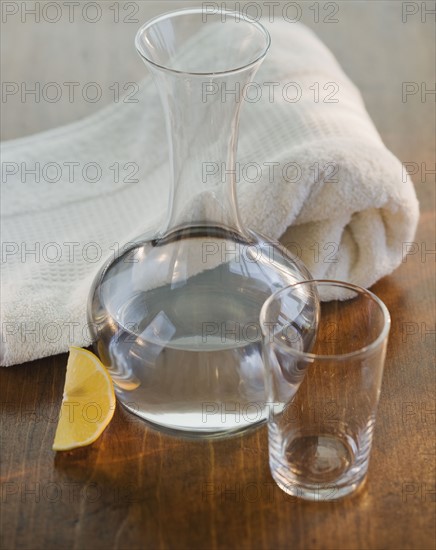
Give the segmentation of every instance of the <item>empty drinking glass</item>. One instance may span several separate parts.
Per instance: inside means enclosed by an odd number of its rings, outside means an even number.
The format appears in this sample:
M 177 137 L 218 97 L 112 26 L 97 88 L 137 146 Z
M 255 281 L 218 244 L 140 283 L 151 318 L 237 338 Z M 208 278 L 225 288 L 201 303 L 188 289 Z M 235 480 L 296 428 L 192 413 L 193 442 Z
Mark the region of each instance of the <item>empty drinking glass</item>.
M 371 292 L 350 284 L 334 281 L 305 281 L 278 291 L 264 303 L 260 316 L 262 329 L 267 395 L 270 410 L 269 425 L 269 458 L 272 475 L 280 488 L 289 494 L 310 500 L 331 500 L 350 494 L 362 485 L 367 473 L 390 324 L 388 308 Z

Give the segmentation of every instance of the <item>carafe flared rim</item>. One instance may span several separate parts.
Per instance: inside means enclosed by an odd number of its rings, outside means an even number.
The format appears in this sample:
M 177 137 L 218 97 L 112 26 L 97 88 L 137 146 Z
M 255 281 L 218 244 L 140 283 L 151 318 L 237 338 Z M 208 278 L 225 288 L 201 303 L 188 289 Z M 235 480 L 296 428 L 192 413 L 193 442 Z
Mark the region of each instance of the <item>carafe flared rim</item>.
M 142 37 L 147 30 L 160 23 L 166 20 L 186 15 L 205 15 L 204 8 L 198 8 L 186 8 L 164 13 L 149 20 L 138 29 L 135 39 L 135 45 L 138 52 L 141 57 L 145 62 L 158 69 L 171 73 L 196 77 L 210 77 L 231 75 L 248 69 L 260 63 L 266 55 L 271 45 L 271 38 L 269 33 L 265 27 L 258 21 L 240 12 L 226 9 L 219 9 L 211 15 L 218 15 L 221 17 L 234 17 L 236 21 L 243 21 L 250 24 L 259 31 L 265 42 L 260 52 L 247 62 L 225 70 L 221 70 L 199 71 L 201 72 L 187 70 L 175 69 L 152 59 L 145 51 Z

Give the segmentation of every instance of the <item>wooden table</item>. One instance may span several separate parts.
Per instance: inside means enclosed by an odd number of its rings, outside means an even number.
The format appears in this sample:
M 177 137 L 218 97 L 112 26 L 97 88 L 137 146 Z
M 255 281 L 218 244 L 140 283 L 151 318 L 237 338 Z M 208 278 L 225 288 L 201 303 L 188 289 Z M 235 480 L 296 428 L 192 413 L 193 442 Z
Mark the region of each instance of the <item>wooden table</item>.
M 275 486 L 268 471 L 265 427 L 245 436 L 217 442 L 191 442 L 161 435 L 118 408 L 113 421 L 99 441 L 87 448 L 56 454 L 51 450 L 62 394 L 67 356 L 63 355 L 1 370 L 2 434 L 2 459 L 1 548 L 37 549 L 182 548 L 415 549 L 435 549 L 435 469 L 434 332 L 435 310 L 434 255 L 424 253 L 434 248 L 434 175 L 423 172 L 434 168 L 435 130 L 435 98 L 429 94 L 421 101 L 422 86 L 434 89 L 434 17 L 422 10 L 435 8 L 433 2 L 379 2 L 300 2 L 302 20 L 317 31 L 361 90 L 368 109 L 389 149 L 418 171 L 413 177 L 423 210 L 413 252 L 393 274 L 378 282 L 373 289 L 389 306 L 393 321 L 368 482 L 364 490 L 354 497 L 333 503 L 306 503 L 287 496 Z M 3 40 L 9 43 L 2 57 L 3 81 L 98 81 L 102 83 L 136 81 L 144 71 L 132 48 L 132 37 L 138 25 L 118 24 L 104 18 L 94 26 L 80 20 L 70 23 L 64 18 L 57 23 L 23 23 L 10 17 L 2 26 Z M 87 103 L 3 104 L 2 139 L 16 137 L 73 120 L 99 108 L 111 98 L 103 98 L 98 105 Z M 137 2 L 139 20 L 173 7 L 173 3 Z M 415 82 L 419 93 L 402 98 L 403 82 Z M 339 7 L 333 24 L 323 21 L 334 6 Z M 114 17 L 113 4 L 108 1 L 103 8 Z M 319 8 L 320 22 L 316 22 L 315 10 Z

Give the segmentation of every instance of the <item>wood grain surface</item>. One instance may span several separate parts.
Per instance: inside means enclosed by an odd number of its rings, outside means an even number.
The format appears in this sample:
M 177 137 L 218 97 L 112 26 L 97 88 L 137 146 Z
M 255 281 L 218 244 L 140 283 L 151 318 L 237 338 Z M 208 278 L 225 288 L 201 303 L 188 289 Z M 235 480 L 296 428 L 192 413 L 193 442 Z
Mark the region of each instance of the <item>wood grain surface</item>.
M 422 90 L 434 89 L 434 17 L 424 12 L 434 8 L 434 2 L 299 2 L 302 12 L 301 20 L 313 28 L 331 49 L 348 74 L 359 87 L 369 111 L 385 143 L 403 161 L 418 169 L 414 177 L 422 212 L 414 250 L 394 273 L 378 282 L 372 289 L 387 304 L 393 319 L 368 481 L 359 495 L 334 503 L 307 503 L 287 496 L 274 485 L 268 469 L 266 427 L 243 436 L 223 441 L 193 442 L 161 435 L 118 407 L 112 423 L 96 443 L 83 449 L 57 454 L 51 451 L 62 395 L 67 355 L 61 355 L 1 370 L 1 549 L 204 549 L 208 548 L 275 549 L 435 549 L 435 383 L 434 370 L 435 288 L 434 255 L 425 251 L 435 249 L 434 174 L 425 174 L 423 169 L 434 170 L 435 130 L 435 95 L 421 95 Z M 131 44 L 138 23 L 114 23 L 115 8 L 123 18 L 127 16 L 126 2 L 104 2 L 102 19 L 93 25 L 78 17 L 71 23 L 64 17 L 57 23 L 22 21 L 15 16 L 2 19 L 2 80 L 7 82 L 98 81 L 105 90 L 115 82 L 139 81 L 144 70 Z M 21 103 L 12 97 L 2 103 L 2 139 L 15 138 L 81 118 L 114 100 L 107 92 L 100 102 Z M 129 2 L 139 10 L 135 17 L 141 21 L 183 2 Z M 402 98 L 403 82 L 416 83 L 418 93 Z M 335 24 L 323 21 L 336 5 Z

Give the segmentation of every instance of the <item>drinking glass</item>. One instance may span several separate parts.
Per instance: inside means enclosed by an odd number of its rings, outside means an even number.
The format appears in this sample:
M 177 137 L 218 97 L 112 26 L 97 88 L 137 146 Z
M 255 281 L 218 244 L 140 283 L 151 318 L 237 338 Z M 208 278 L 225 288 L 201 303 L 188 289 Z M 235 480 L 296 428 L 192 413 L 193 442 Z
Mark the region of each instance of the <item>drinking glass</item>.
M 281 489 L 291 495 L 310 500 L 332 500 L 354 492 L 364 483 L 368 468 L 390 324 L 390 315 L 382 301 L 371 292 L 351 284 L 335 281 L 320 280 L 300 282 L 274 293 L 263 305 L 260 316 L 262 330 L 267 398 L 270 411 L 268 426 L 269 436 L 269 459 L 272 476 Z

